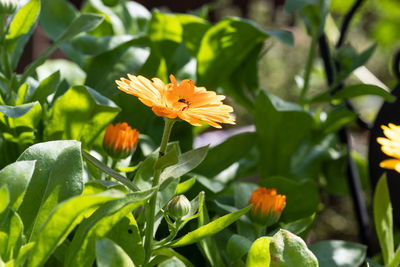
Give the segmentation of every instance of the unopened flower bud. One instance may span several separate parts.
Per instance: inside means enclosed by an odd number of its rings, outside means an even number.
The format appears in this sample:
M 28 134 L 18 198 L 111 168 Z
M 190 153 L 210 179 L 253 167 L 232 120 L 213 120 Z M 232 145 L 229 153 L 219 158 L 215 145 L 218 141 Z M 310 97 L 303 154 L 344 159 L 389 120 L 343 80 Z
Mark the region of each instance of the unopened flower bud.
M 109 124 L 104 135 L 103 146 L 104 149 L 112 158 L 117 159 L 125 158 L 132 154 L 134 151 L 138 142 L 139 133 L 136 129 L 132 129 L 128 124 L 124 122 L 125 123 L 118 123 L 115 125 Z
M 0 14 L 6 15 L 10 15 L 14 13 L 18 7 L 18 0 L 0 0 Z
M 253 192 L 248 203 L 253 205 L 249 213 L 250 218 L 253 222 L 258 224 L 262 226 L 269 226 L 275 223 L 279 220 L 281 214 L 286 204 L 286 196 L 284 195 L 277 194 L 276 189 L 268 189 L 264 187 L 258 187 L 258 189 Z
M 188 199 L 183 195 L 179 195 L 174 197 L 174 198 L 170 200 L 167 206 L 167 211 L 169 215 L 175 219 L 177 219 L 181 218 L 189 213 L 191 205 Z

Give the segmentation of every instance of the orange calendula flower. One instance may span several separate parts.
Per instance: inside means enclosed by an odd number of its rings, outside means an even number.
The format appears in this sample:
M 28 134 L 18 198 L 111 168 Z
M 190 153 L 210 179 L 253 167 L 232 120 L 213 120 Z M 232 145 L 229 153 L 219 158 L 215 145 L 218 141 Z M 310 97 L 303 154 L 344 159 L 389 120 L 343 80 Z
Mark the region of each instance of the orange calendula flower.
M 377 138 L 377 142 L 382 145 L 381 148 L 382 152 L 389 156 L 394 158 L 386 159 L 380 163 L 380 167 L 388 169 L 393 169 L 400 173 L 400 126 L 389 123 L 388 126 L 382 125 L 383 133 L 388 138 L 381 137 Z
M 249 204 L 252 204 L 252 207 L 249 213 L 251 220 L 256 223 L 263 226 L 269 226 L 275 223 L 279 220 L 281 213 L 284 208 L 286 204 L 286 196 L 284 195 L 277 194 L 276 189 L 268 189 L 264 187 L 259 186 L 258 189 L 254 190 L 249 200 Z
M 157 116 L 173 119 L 177 117 L 190 123 L 195 126 L 201 126 L 203 122 L 207 123 L 212 126 L 217 128 L 221 128 L 220 123 L 235 124 L 235 117 L 229 114 L 234 111 L 231 106 L 223 104 L 222 101 L 226 97 L 222 95 L 218 95 L 213 91 L 208 91 L 203 87 L 196 87 L 191 79 L 185 79 L 178 84 L 174 76 L 170 75 L 171 84 L 164 84 L 159 78 L 153 78 L 151 81 L 144 77 L 127 74 L 129 79 L 122 78 L 116 81 L 119 89 L 129 94 L 137 96 L 141 102 L 150 107 Z
M 106 152 L 112 157 L 118 159 L 127 157 L 133 153 L 136 146 L 138 142 L 139 132 L 135 129 L 133 129 L 125 122 L 121 123 L 118 123 L 114 126 L 113 124 L 109 124 L 106 129 L 103 142 L 103 146 Z

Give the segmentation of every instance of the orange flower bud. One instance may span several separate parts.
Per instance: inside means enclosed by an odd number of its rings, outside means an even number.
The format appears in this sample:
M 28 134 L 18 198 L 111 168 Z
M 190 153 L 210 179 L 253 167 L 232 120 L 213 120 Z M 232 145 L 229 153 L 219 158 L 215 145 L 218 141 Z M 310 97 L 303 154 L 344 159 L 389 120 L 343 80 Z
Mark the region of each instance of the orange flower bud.
M 251 220 L 256 223 L 263 226 L 269 226 L 275 223 L 279 220 L 281 213 L 284 208 L 286 204 L 286 196 L 284 195 L 277 194 L 276 189 L 268 189 L 264 187 L 259 186 L 258 189 L 254 190 L 249 200 L 249 204 L 252 204 L 252 207 L 249 213 Z
M 132 154 L 134 151 L 138 142 L 139 132 L 135 129 L 133 129 L 125 122 L 121 123 L 117 123 L 115 126 L 113 124 L 109 124 L 106 129 L 103 142 L 103 147 L 108 154 L 113 158 L 118 159 L 125 158 Z

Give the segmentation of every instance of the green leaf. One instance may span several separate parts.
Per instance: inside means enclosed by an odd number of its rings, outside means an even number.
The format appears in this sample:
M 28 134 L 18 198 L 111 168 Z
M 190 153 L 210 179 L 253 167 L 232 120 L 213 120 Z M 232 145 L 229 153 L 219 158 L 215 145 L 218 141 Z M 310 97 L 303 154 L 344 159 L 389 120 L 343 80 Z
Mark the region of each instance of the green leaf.
M 42 226 L 36 238 L 34 246 L 32 250 L 30 259 L 28 263 L 28 267 L 33 267 L 42 266 L 50 256 L 55 249 L 82 220 L 89 209 L 92 209 L 97 207 L 103 203 L 113 200 L 121 196 L 122 195 L 115 192 L 107 192 L 95 195 L 89 195 L 77 196 L 69 199 L 58 205 L 53 211 L 48 219 Z
M 171 62 L 174 52 L 178 47 L 182 40 L 182 27 L 179 21 L 175 15 L 171 14 L 162 13 L 156 10 L 152 12 L 152 16 L 148 28 L 148 35 L 150 39 L 159 52 L 166 60 L 167 64 Z M 168 27 L 165 26 L 168 25 Z
M 375 227 L 378 237 L 382 252 L 383 258 L 385 265 L 390 263 L 394 256 L 393 226 L 392 209 L 389 193 L 386 180 L 386 176 L 384 175 L 379 180 L 375 190 L 373 202 L 373 208 Z
M 176 257 L 172 257 L 172 258 L 166 260 L 157 266 L 162 267 L 185 267 L 186 265 L 180 260 Z
M 299 235 L 306 233 L 312 226 L 314 222 L 315 218 L 315 214 L 313 214 L 313 215 L 290 222 L 281 227 L 283 228 L 282 229 L 288 230 L 294 234 Z
M 29 86 L 27 83 L 25 83 L 19 87 L 18 91 L 17 100 L 15 104 L 16 106 L 21 105 L 25 103 L 27 98 L 27 93 Z
M 177 153 L 175 149 L 173 149 L 171 150 L 157 160 L 154 167 L 155 169 L 159 169 L 162 170 L 166 168 L 167 167 L 174 165 L 178 163 L 178 157 Z
M 317 258 L 320 266 L 333 267 L 339 266 L 344 267 L 348 267 L 361 266 L 365 259 L 366 255 L 366 246 L 357 243 L 335 240 L 330 240 L 328 241 L 323 241 L 312 244 L 309 248 L 314 254 Z
M 293 234 L 286 230 L 281 229 L 271 238 L 270 247 L 271 263 L 270 267 L 318 267 L 318 261 L 314 254 L 308 249 L 306 243 L 299 237 Z
M 145 62 L 149 55 L 148 44 L 148 38 L 141 36 L 139 36 L 129 41 L 125 42 L 111 50 L 108 50 L 94 57 L 89 60 L 86 68 L 87 76 L 86 84 L 99 92 L 105 96 L 111 97 L 119 93 L 115 80 L 121 77 L 125 77 L 127 73 L 137 74 Z M 112 70 L 109 66 L 113 66 Z
M 186 47 L 194 58 L 196 56 L 199 49 L 202 38 L 207 30 L 212 26 L 208 21 L 197 16 L 190 15 L 186 14 L 177 14 L 176 17 L 182 26 L 183 30 L 182 37 Z
M 206 237 L 213 235 L 219 232 L 227 227 L 238 219 L 243 215 L 248 212 L 251 207 L 252 206 L 248 206 L 238 211 L 228 214 L 213 221 L 203 226 L 202 226 L 191 232 L 190 232 L 172 243 L 172 247 L 177 247 L 189 245 L 197 242 L 201 240 Z
M 281 218 L 282 221 L 289 222 L 302 218 L 306 216 L 310 216 L 315 213 L 317 209 L 320 202 L 318 188 L 314 181 L 310 180 L 303 180 L 299 182 L 289 179 L 281 177 L 271 177 L 262 180 L 260 184 L 268 188 L 276 188 L 278 193 L 286 195 L 286 206 L 282 213 Z M 308 196 L 305 198 L 304 196 Z
M 56 100 L 53 106 L 50 110 L 49 119 L 44 132 L 44 137 L 46 140 L 63 139 L 70 139 L 81 140 L 87 146 L 91 146 L 96 140 L 99 147 L 102 143 L 102 139 L 99 135 L 114 118 L 120 110 L 112 101 L 90 88 L 83 86 L 76 86 L 71 88 L 62 96 Z
M 175 257 L 177 258 L 185 264 L 185 266 L 190 267 L 194 267 L 194 265 L 187 259 L 183 256 L 172 249 L 168 248 L 160 248 L 162 249 L 155 250 L 153 253 L 154 255 L 163 256 L 170 258 Z
M 7 46 L 10 52 L 14 49 L 18 38 L 25 34 L 29 32 L 36 22 L 40 11 L 40 0 L 31 0 L 19 10 L 13 19 L 10 26 L 9 33 L 6 37 Z
M 17 161 L 36 160 L 35 169 L 26 191 L 22 202 L 18 210 L 24 224 L 24 231 L 29 240 L 33 227 L 37 230 L 56 205 L 67 198 L 81 194 L 83 187 L 82 175 L 83 170 L 80 146 L 80 143 L 73 141 L 54 141 L 52 142 L 40 143 L 30 147 L 21 154 Z
M 269 35 L 258 26 L 246 20 L 237 18 L 227 18 L 222 20 L 215 25 L 209 28 L 202 39 L 197 57 L 197 64 L 198 84 L 210 88 L 215 88 L 239 66 L 240 66 L 255 46 L 263 42 Z
M 355 85 L 351 85 L 339 90 L 338 92 L 333 95 L 333 99 L 338 100 L 342 100 L 355 97 L 366 95 L 374 95 L 382 97 L 385 100 L 389 102 L 393 102 L 397 99 L 395 97 L 384 89 L 375 85 L 367 84 L 359 84 Z
M 246 267 L 268 267 L 270 266 L 271 258 L 270 252 L 269 250 L 271 239 L 270 237 L 262 237 L 260 238 L 259 238 L 252 244 L 247 257 L 246 263 Z
M 74 37 L 80 33 L 88 31 L 96 27 L 100 24 L 104 17 L 98 15 L 90 14 L 81 14 L 73 20 L 70 24 L 68 28 L 62 33 L 58 39 L 54 41 L 52 45 L 35 60 L 28 68 L 24 73 L 21 78 L 20 83 L 23 83 L 29 76 L 33 74 L 37 67 L 41 65 L 51 53 L 55 51 L 62 43 L 67 42 Z
M 0 238 L 0 258 L 6 261 L 12 260 L 16 256 L 23 241 L 23 224 L 18 214 L 14 211 L 9 208 L 2 214 L 1 219 L 2 223 L 0 226 L 0 236 L 5 233 L 5 239 Z
M 234 163 L 238 161 L 242 158 L 251 150 L 254 145 L 256 141 L 256 137 L 255 133 L 242 133 L 231 137 L 219 145 L 212 148 L 208 150 L 207 156 L 204 160 L 195 171 L 195 172 L 211 178 L 215 176 L 227 168 Z
M 0 214 L 6 209 L 10 201 L 10 198 L 9 193 L 10 195 L 8 188 L 6 184 L 5 184 L 0 187 Z
M 81 223 L 69 247 L 66 255 L 64 264 L 67 266 L 88 266 L 92 264 L 95 258 L 95 243 L 97 239 L 105 237 L 111 238 L 114 242 L 118 243 L 109 233 L 116 224 L 136 208 L 144 204 L 147 199 L 151 197 L 155 190 L 156 189 L 150 189 L 150 190 L 132 193 L 123 198 L 107 203 L 94 212 L 89 218 Z M 130 251 L 126 251 L 136 265 L 143 264 L 144 256 L 144 249 L 142 245 L 142 240 L 137 229 L 133 229 L 134 234 L 129 236 L 131 239 Z
M 324 135 L 325 135 L 336 132 L 356 119 L 358 115 L 354 112 L 349 110 L 343 105 L 339 105 L 330 109 L 327 115 L 327 117 L 325 121 L 321 124 L 321 129 Z
M 78 16 L 79 12 L 72 4 L 65 0 L 42 0 L 42 11 L 40 15 L 40 26 L 45 32 L 52 40 L 56 40 L 68 27 L 77 16 Z
M 17 106 L 14 106 L 0 105 L 0 112 L 9 117 L 13 118 L 17 118 L 22 116 L 28 113 L 38 102 L 32 102 L 34 103 L 30 103 Z
M 34 245 L 33 241 L 22 246 L 21 247 L 19 250 L 17 258 L 15 262 L 14 266 L 24 266 L 24 264 L 26 260 L 29 256 L 32 249 Z
M 249 252 L 250 249 L 252 245 L 252 242 L 248 239 L 247 238 L 240 235 L 235 234 L 230 237 L 228 241 L 226 250 L 228 255 L 231 262 L 233 262 L 240 259 Z
M 206 156 L 208 150 L 208 146 L 204 146 L 199 148 L 191 150 L 180 155 L 179 155 L 177 164 L 169 167 L 164 170 L 161 174 L 160 179 L 161 181 L 170 177 L 178 178 L 194 169 L 196 167 L 203 161 Z
M 9 205 L 13 210 L 17 210 L 23 198 L 26 188 L 32 177 L 34 171 L 35 165 L 35 161 L 20 161 L 11 164 L 7 166 L 0 171 L 0 187 L 6 185 L 8 189 L 9 195 Z
M 286 13 L 292 13 L 296 11 L 301 9 L 306 6 L 311 5 L 317 4 L 319 0 L 286 0 L 285 3 L 285 9 Z
M 177 195 L 182 194 L 186 192 L 195 184 L 196 180 L 196 176 L 193 177 L 183 182 L 178 184 L 176 190 L 175 194 Z
M 42 105 L 47 102 L 46 100 L 48 96 L 56 91 L 60 82 L 60 71 L 56 71 L 45 79 L 41 81 L 39 85 L 36 89 L 31 97 L 30 97 L 29 101 L 39 101 Z
M 260 172 L 263 180 L 273 175 L 291 176 L 291 160 L 293 155 L 300 144 L 311 132 L 313 125 L 313 118 L 310 113 L 306 112 L 298 105 L 286 102 L 263 91 L 259 95 L 256 102 L 256 108 L 255 121 L 258 138 L 258 146 L 260 153 Z
M 108 174 L 129 188 L 130 190 L 135 191 L 140 191 L 140 189 L 128 179 L 121 175 L 117 172 L 107 166 L 106 165 L 95 158 L 88 153 L 84 151 L 82 153 L 85 158 L 91 163 L 98 168 L 104 172 Z
M 116 244 L 110 240 L 105 238 L 103 238 L 96 241 L 96 265 L 99 267 L 133 267 L 135 266 L 129 257 L 124 251 L 123 249 Z

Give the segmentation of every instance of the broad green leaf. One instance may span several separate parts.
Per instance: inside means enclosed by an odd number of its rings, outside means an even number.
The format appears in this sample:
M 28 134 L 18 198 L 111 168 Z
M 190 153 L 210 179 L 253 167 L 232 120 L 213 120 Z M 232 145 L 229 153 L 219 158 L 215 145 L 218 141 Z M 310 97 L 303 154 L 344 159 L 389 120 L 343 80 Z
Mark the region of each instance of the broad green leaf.
M 174 165 L 178 163 L 178 158 L 177 151 L 174 149 L 171 150 L 157 160 L 154 167 L 155 169 L 159 169 L 162 170 L 166 168 L 167 167 Z
M 256 135 L 253 133 L 242 133 L 231 137 L 221 144 L 212 148 L 208 150 L 207 156 L 194 172 L 198 173 L 210 178 L 215 176 L 225 169 L 245 156 L 250 150 L 256 142 Z
M 64 0 L 42 0 L 42 11 L 40 15 L 40 26 L 45 32 L 52 40 L 56 40 L 69 26 L 72 22 L 79 14 L 78 10 L 68 1 Z
M 18 92 L 17 99 L 15 104 L 16 106 L 21 105 L 25 103 L 27 98 L 27 94 L 29 86 L 27 83 L 23 83 L 18 90 Z
M 7 166 L 0 171 L 0 187 L 6 185 L 8 189 L 9 193 L 9 205 L 12 210 L 17 210 L 21 202 L 25 192 L 26 188 L 30 181 L 32 177 L 35 167 L 35 161 L 20 161 L 11 164 Z
M 268 188 L 276 188 L 278 193 L 281 194 L 286 195 L 286 206 L 282 213 L 281 218 L 282 221 L 289 222 L 302 218 L 306 216 L 310 216 L 315 213 L 317 209 L 320 202 L 319 197 L 319 193 L 318 188 L 315 182 L 311 180 L 303 180 L 299 182 L 289 179 L 281 177 L 271 177 L 262 180 L 260 184 Z M 303 198 L 306 194 L 307 198 Z
M 80 143 L 75 142 L 74 144 L 64 148 L 58 155 L 49 173 L 46 189 L 42 198 L 41 206 L 37 215 L 31 235 L 29 240 L 34 240 L 37 234 L 40 230 L 41 225 L 45 222 L 54 208 L 62 201 L 76 195 L 80 194 L 83 190 L 83 166 Z
M 84 151 L 82 153 L 85 158 L 92 164 L 104 172 L 108 174 L 126 186 L 131 190 L 134 191 L 139 191 L 139 188 L 128 179 L 112 169 L 107 166 L 106 165 L 95 158 L 88 153 Z
M 0 187 L 0 214 L 6 209 L 10 201 L 10 198 L 9 193 L 10 195 L 8 188 L 6 184 L 5 184 Z
M 39 101 L 42 105 L 45 103 L 48 96 L 56 91 L 60 82 L 60 71 L 56 71 L 45 79 L 41 81 L 39 85 L 36 89 L 33 94 L 30 98 L 29 101 Z
M 17 161 L 36 160 L 35 169 L 31 178 L 21 205 L 19 207 L 18 212 L 24 223 L 24 229 L 25 235 L 29 238 L 34 226 L 38 229 L 40 225 L 35 224 L 38 219 L 42 222 L 56 205 L 67 198 L 81 194 L 83 189 L 82 174 L 83 169 L 82 164 L 82 159 L 80 153 L 80 143 L 73 141 L 56 141 L 36 144 L 30 147 L 21 154 Z M 42 217 L 38 218 L 40 212 Z M 46 201 L 51 195 L 51 199 Z M 65 163 L 69 164 L 63 166 Z
M 124 251 L 123 249 L 116 244 L 110 240 L 105 238 L 103 238 L 96 241 L 96 265 L 99 267 L 131 267 L 135 266 L 129 257 Z
M 252 242 L 248 239 L 247 238 L 240 235 L 235 234 L 230 237 L 228 241 L 226 250 L 230 261 L 233 262 L 241 258 L 248 253 L 252 245 Z
M 98 26 L 104 18 L 98 15 L 90 14 L 80 14 L 70 23 L 68 27 L 49 48 L 40 55 L 27 69 L 22 76 L 20 82 L 23 83 L 30 76 L 34 73 L 37 67 L 44 63 L 47 57 L 59 47 L 62 43 L 67 42 L 74 37 L 80 33 L 88 31 Z
M 178 184 L 176 190 L 175 194 L 177 195 L 182 194 L 186 192 L 195 184 L 196 180 L 196 176 L 193 177 L 183 182 Z
M 22 116 L 26 114 L 35 106 L 37 102 L 32 102 L 34 103 L 30 103 L 17 106 L 14 106 L 0 105 L 0 112 L 9 117 L 13 118 L 17 118 Z
M 152 12 L 152 16 L 148 28 L 148 36 L 159 52 L 166 59 L 167 65 L 171 62 L 174 52 L 178 47 L 182 40 L 182 27 L 179 21 L 175 15 L 171 14 L 162 13 L 156 10 Z M 168 25 L 168 27 L 165 26 Z
M 91 145 L 98 139 L 100 134 L 119 112 L 119 108 L 110 100 L 92 89 L 84 86 L 76 86 L 71 88 L 62 96 L 56 100 L 53 106 L 50 110 L 49 119 L 44 132 L 44 137 L 46 140 L 63 139 L 71 139 L 80 140 L 87 146 Z M 98 143 L 102 143 L 101 139 Z
M 151 187 L 151 180 L 154 174 L 154 167 L 158 157 L 158 153 L 152 153 L 143 161 L 136 173 L 132 182 L 136 185 L 141 189 L 147 189 Z
M 127 33 L 127 29 L 125 29 L 120 17 L 117 13 L 112 10 L 109 6 L 104 4 L 102 0 L 88 0 L 81 11 L 86 12 L 93 12 L 104 16 L 105 18 L 102 24 L 98 28 L 91 32 L 91 34 L 96 36 L 107 35 L 119 35 Z M 102 28 L 105 26 L 110 29 L 110 34 L 105 34 Z
M 355 97 L 366 95 L 374 95 L 382 97 L 385 101 L 392 102 L 397 98 L 385 90 L 375 85 L 367 84 L 358 84 L 356 85 L 351 85 L 341 89 L 336 93 L 333 95 L 333 99 L 342 100 Z
M 47 60 L 40 66 L 36 70 L 36 72 L 40 81 L 43 81 L 49 77 L 56 72 L 60 71 L 60 79 L 61 83 L 58 90 L 57 89 L 56 94 L 53 98 L 53 101 L 71 87 L 84 84 L 86 77 L 86 73 L 75 63 L 69 60 L 63 59 L 50 59 L 52 60 Z
M 340 129 L 344 127 L 356 119 L 358 115 L 354 112 L 349 110 L 343 105 L 339 105 L 330 109 L 328 113 L 327 112 L 327 117 L 325 121 L 321 124 L 321 130 L 324 135 L 328 135 L 327 134 L 336 132 Z
M 25 34 L 29 32 L 36 22 L 40 11 L 40 0 L 31 0 L 19 10 L 13 19 L 10 26 L 9 33 L 6 38 L 7 42 L 7 47 L 11 52 L 14 48 L 18 38 Z
M 269 176 L 276 175 L 291 176 L 291 168 L 288 167 L 291 163 L 292 156 L 304 138 L 310 135 L 313 125 L 313 120 L 312 116 L 298 105 L 286 102 L 263 91 L 259 95 L 256 102 L 256 108 L 255 121 L 258 138 L 258 146 L 260 153 L 260 170 L 262 178 L 265 179 Z
M 204 146 L 199 148 L 191 150 L 180 155 L 179 155 L 177 164 L 169 167 L 167 168 L 161 173 L 160 180 L 162 180 L 166 179 L 170 177 L 178 178 L 194 169 L 196 167 L 204 160 L 208 150 L 208 146 Z
M 175 257 L 177 258 L 185 264 L 185 266 L 190 267 L 194 267 L 194 265 L 187 259 L 183 256 L 172 249 L 168 248 L 162 248 L 157 250 L 156 250 L 152 253 L 155 255 L 161 255 L 170 258 Z
M 389 193 L 387 185 L 386 176 L 384 175 L 379 180 L 375 190 L 373 202 L 373 210 L 375 227 L 378 237 L 380 245 L 382 251 L 383 259 L 386 265 L 390 263 L 394 256 L 393 226 L 392 209 Z
M 283 229 L 287 230 L 297 235 L 302 235 L 303 233 L 307 233 L 307 230 L 311 228 L 314 222 L 315 218 L 315 214 L 311 215 L 311 216 L 299 219 L 295 221 L 290 222 L 281 227 Z
M 122 196 L 116 192 L 106 192 L 95 195 L 86 195 L 73 197 L 59 204 L 53 211 L 48 219 L 42 226 L 37 236 L 31 255 L 28 265 L 30 267 L 42 266 L 50 256 L 55 249 L 82 220 L 89 209 L 95 208 L 104 203 L 115 199 Z
M 168 259 L 157 266 L 162 267 L 185 267 L 186 265 L 180 260 L 176 257 L 171 257 L 173 258 Z
M 314 254 L 308 249 L 306 243 L 299 237 L 293 234 L 286 230 L 281 229 L 272 237 L 269 245 L 271 258 L 271 267 L 318 267 L 318 261 Z
M 249 250 L 246 262 L 246 267 L 268 267 L 270 266 L 271 258 L 269 247 L 270 247 L 271 238 L 269 237 L 261 237 L 256 240 L 251 246 L 250 250 Z
M 18 256 L 15 262 L 15 265 L 13 266 L 24 266 L 24 264 L 26 260 L 29 256 L 32 249 L 34 245 L 34 243 L 32 242 L 25 244 L 19 249 Z
M 376 48 L 377 44 L 374 44 L 359 54 L 351 45 L 346 44 L 341 47 L 336 52 L 336 59 L 339 63 L 340 69 L 339 73 L 337 74 L 336 83 L 340 82 L 344 80 L 356 69 L 361 66 L 365 65 L 374 52 Z
M 87 219 L 81 223 L 68 249 L 65 259 L 65 266 L 88 266 L 92 264 L 95 258 L 95 243 L 97 239 L 105 237 L 112 229 L 116 224 L 136 208 L 144 204 L 147 199 L 151 197 L 155 190 L 150 188 L 150 190 L 138 192 L 126 195 L 126 197 L 110 202 L 102 206 Z M 137 265 L 143 264 L 144 256 L 144 250 L 142 244 L 142 240 L 137 229 L 134 229 L 134 235 L 130 236 L 132 239 L 132 244 L 129 249 L 131 250 L 126 252 Z M 108 235 L 108 237 L 118 244 L 117 240 Z
M 87 74 L 86 84 L 107 97 L 112 97 L 120 92 L 117 88 L 115 81 L 121 77 L 126 77 L 127 73 L 135 74 L 139 72 L 140 68 L 142 67 L 149 55 L 149 51 L 147 47 L 148 43 L 148 38 L 141 36 L 139 36 L 129 41 L 125 42 L 111 50 L 106 51 L 90 59 L 88 62 L 86 70 Z M 112 69 L 109 68 L 113 65 Z
M 71 41 L 71 47 L 76 50 L 85 55 L 90 56 L 95 56 L 105 52 L 109 50 L 112 50 L 122 44 L 130 41 L 136 37 L 129 35 L 105 36 L 96 37 L 92 35 L 86 34 L 87 35 L 82 35 L 75 38 Z
M 258 26 L 246 20 L 237 18 L 227 18 L 222 20 L 215 25 L 209 28 L 202 39 L 197 56 L 197 63 L 198 85 L 205 86 L 211 88 L 217 87 L 221 81 L 228 77 L 246 58 L 246 57 L 254 47 L 265 40 L 269 35 Z
M 31 110 L 30 110 L 25 114 L 24 115 L 17 118 L 10 119 L 11 123 L 10 124 L 15 128 L 20 127 L 31 131 L 35 130 L 42 116 L 42 108 L 39 102 L 37 101 L 32 104 L 34 104 Z
M 190 15 L 186 14 L 177 14 L 176 17 L 179 22 L 182 26 L 183 31 L 182 35 L 183 41 L 185 44 L 186 48 L 190 51 L 191 55 L 195 57 L 197 53 L 200 46 L 201 40 L 205 33 L 211 26 L 211 25 L 208 21 L 197 16 Z
M 125 187 L 119 183 L 118 182 L 103 180 L 91 180 L 93 181 L 86 182 L 84 186 L 84 189 L 82 194 L 87 195 L 100 193 L 111 189 L 114 189 L 127 193 L 127 191 Z
M 319 0 L 286 0 L 285 3 L 285 11 L 288 13 L 292 13 L 296 11 L 301 9 L 306 6 L 311 5 L 317 4 Z
M 0 241 L 0 259 L 7 261 L 11 260 L 16 256 L 23 241 L 23 224 L 20 217 L 16 212 L 9 208 L 2 214 L 1 219 L 2 223 L 0 226 L 0 235 L 5 234 L 5 238 Z
M 333 267 L 339 266 L 344 267 L 348 267 L 361 266 L 365 259 L 366 255 L 366 246 L 357 243 L 335 240 L 330 240 L 328 241 L 323 241 L 312 244 L 309 248 L 314 254 L 317 258 L 320 266 Z
M 238 219 L 243 215 L 248 212 L 251 207 L 252 206 L 248 206 L 236 212 L 231 213 L 217 219 L 203 226 L 202 226 L 191 232 L 190 232 L 177 240 L 172 244 L 172 247 L 177 247 L 189 245 L 198 242 L 204 238 L 215 234 L 227 227 Z

